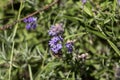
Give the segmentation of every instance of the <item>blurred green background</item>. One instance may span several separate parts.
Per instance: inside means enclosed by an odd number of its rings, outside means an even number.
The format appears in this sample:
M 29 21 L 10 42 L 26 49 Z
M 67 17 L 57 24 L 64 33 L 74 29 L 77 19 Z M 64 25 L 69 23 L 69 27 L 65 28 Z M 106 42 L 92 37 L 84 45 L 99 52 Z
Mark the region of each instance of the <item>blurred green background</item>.
M 59 0 L 59 2 L 54 5 L 50 8 L 33 16 L 37 18 L 37 28 L 34 30 L 26 30 L 25 23 L 21 21 L 5 30 L 0 30 L 0 80 L 120 80 L 120 71 L 119 67 L 120 63 L 119 57 L 120 59 L 120 6 L 117 0 L 89 0 L 83 5 L 81 0 Z M 0 3 L 0 26 L 1 28 L 8 23 L 9 25 L 18 20 L 38 10 L 43 8 L 45 5 L 49 5 L 51 3 L 55 0 L 2 0 Z M 77 40 L 74 44 L 74 50 L 72 54 L 67 54 L 66 50 L 67 49 L 63 48 L 61 57 L 55 57 L 50 50 L 48 43 L 50 36 L 48 35 L 48 31 L 51 25 L 55 25 L 57 23 L 62 23 L 64 30 L 64 41 L 71 40 Z M 83 59 L 79 57 L 81 54 L 85 54 L 88 53 L 87 58 Z

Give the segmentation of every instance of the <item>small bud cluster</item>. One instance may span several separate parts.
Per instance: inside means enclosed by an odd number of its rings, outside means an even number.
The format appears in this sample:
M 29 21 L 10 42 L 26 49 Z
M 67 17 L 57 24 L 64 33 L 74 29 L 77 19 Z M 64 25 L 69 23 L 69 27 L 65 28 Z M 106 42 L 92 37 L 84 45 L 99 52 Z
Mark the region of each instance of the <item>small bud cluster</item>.
M 87 1 L 88 0 L 82 0 L 82 4 L 85 4 Z
M 117 2 L 120 7 L 120 0 L 117 1 Z
M 37 23 L 37 18 L 33 17 L 29 17 L 27 18 L 26 18 L 23 20 L 26 24 L 26 28 L 27 30 L 34 29 L 35 29 L 37 25 L 36 21 Z
M 76 57 L 78 57 L 78 59 L 80 59 L 84 60 L 88 57 L 88 53 L 83 53 L 85 54 L 82 54 Z
M 49 44 L 51 49 L 55 54 L 59 52 L 59 50 L 60 52 L 62 48 L 62 44 L 60 42 L 64 39 L 60 36 L 55 36 L 52 38 L 51 39 L 49 42 Z
M 68 40 L 66 44 L 65 45 L 69 53 L 72 53 L 73 49 L 73 43 L 75 42 Z

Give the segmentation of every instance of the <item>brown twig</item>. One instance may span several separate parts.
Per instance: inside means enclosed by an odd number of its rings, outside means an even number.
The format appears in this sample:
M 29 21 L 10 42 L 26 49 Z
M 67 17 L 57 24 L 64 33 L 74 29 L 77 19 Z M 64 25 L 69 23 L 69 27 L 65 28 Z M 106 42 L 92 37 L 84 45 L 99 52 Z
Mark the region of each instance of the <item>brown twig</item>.
M 14 23 L 8 24 L 7 24 L 1 27 L 0 30 L 4 30 L 10 28 L 17 23 L 23 21 L 24 19 L 32 16 L 45 10 L 46 10 L 51 7 L 58 2 L 59 2 L 59 0 L 55 0 L 55 1 L 48 5 L 43 7 L 43 8 L 32 13 L 24 17 L 19 20 L 12 22 Z

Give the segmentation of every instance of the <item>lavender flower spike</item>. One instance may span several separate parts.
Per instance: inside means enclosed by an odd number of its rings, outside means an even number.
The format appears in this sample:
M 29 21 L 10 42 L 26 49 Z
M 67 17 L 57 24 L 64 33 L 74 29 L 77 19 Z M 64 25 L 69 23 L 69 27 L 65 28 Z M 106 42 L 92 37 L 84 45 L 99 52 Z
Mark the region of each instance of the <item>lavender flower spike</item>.
M 48 34 L 52 37 L 50 41 L 49 40 L 49 45 L 52 52 L 58 55 L 59 55 L 59 52 L 61 52 L 62 46 L 62 44 L 61 44 L 63 40 L 62 36 L 61 36 L 64 30 L 63 31 L 62 24 L 55 24 L 57 25 L 52 25 L 49 31 L 48 30 Z
M 37 18 L 33 17 L 29 17 L 23 20 L 25 23 L 29 23 L 36 22 Z
M 58 36 L 56 36 L 52 38 L 49 42 L 50 47 L 52 47 L 57 44 L 59 40 L 60 40 Z
M 50 36 L 55 36 L 60 34 L 63 33 L 64 29 L 63 31 L 62 24 L 55 24 L 57 25 L 52 25 L 49 31 L 48 32 Z
M 27 30 L 34 29 L 36 28 L 37 24 L 37 18 L 33 17 L 29 17 L 23 20 L 26 24 L 26 28 Z
M 73 41 L 67 41 L 66 45 L 65 43 L 67 49 L 69 53 L 72 53 L 73 49 Z
M 62 44 L 57 44 L 55 45 L 50 49 L 55 53 L 56 55 L 62 48 Z
M 56 54 L 60 51 L 61 51 L 62 47 L 62 44 L 58 43 L 60 40 L 61 39 L 57 36 L 54 36 L 49 42 L 50 48 L 52 51 L 53 52 Z

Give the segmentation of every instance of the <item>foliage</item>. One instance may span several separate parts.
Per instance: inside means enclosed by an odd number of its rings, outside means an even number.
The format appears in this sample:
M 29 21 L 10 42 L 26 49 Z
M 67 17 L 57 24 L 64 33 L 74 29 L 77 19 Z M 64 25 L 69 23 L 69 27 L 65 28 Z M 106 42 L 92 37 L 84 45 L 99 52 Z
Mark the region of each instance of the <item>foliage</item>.
M 117 0 L 89 0 L 84 4 L 82 4 L 81 0 L 58 0 L 60 1 L 51 7 L 33 16 L 37 18 L 37 25 L 36 29 L 32 30 L 26 30 L 25 26 L 26 24 L 22 21 L 17 23 L 11 27 L 5 30 L 0 30 L 0 46 L 1 44 L 0 51 L 0 80 L 113 80 L 117 77 L 120 77 L 120 75 L 117 75 L 120 62 L 119 58 L 120 56 L 120 6 Z M 1 27 L 7 24 L 11 24 L 15 21 L 20 19 L 40 9 L 46 5 L 48 5 L 55 0 L 4 0 L 0 1 L 1 5 L 0 6 L 0 25 Z M 51 25 L 55 25 L 57 23 L 63 23 L 64 33 L 63 37 L 65 41 L 70 40 L 74 40 L 74 46 L 73 53 L 67 54 L 65 46 L 62 52 L 62 56 L 58 57 L 59 56 L 54 56 L 49 47 L 48 42 L 50 40 L 50 36 L 48 35 L 48 31 Z M 87 54 L 86 58 L 81 57 L 82 54 Z

